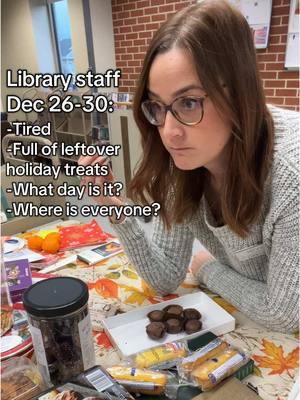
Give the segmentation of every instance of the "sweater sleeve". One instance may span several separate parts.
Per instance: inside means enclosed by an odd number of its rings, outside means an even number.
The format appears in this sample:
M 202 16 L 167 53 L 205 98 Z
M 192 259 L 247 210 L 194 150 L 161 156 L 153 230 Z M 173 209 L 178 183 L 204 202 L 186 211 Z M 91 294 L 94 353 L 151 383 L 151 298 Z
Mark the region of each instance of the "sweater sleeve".
M 299 217 L 298 212 L 299 190 L 297 169 L 281 165 L 282 169 L 289 170 L 289 174 L 284 181 L 277 182 L 274 202 L 275 204 L 272 214 L 272 225 L 270 238 L 271 242 L 271 249 L 266 268 L 268 273 L 266 282 L 254 280 L 240 274 L 232 268 L 217 261 L 207 262 L 198 273 L 197 278 L 209 288 L 219 294 L 256 322 L 276 331 L 289 332 L 296 332 L 299 328 Z
M 123 245 L 126 252 L 137 269 L 140 276 L 153 288 L 161 295 L 165 295 L 175 290 L 182 282 L 185 278 L 191 256 L 194 237 L 187 225 L 183 224 L 173 225 L 170 230 L 166 230 L 158 217 L 154 219 L 153 235 L 151 240 L 147 238 L 145 233 L 136 219 L 132 217 L 126 219 L 120 224 L 114 224 L 113 227 Z

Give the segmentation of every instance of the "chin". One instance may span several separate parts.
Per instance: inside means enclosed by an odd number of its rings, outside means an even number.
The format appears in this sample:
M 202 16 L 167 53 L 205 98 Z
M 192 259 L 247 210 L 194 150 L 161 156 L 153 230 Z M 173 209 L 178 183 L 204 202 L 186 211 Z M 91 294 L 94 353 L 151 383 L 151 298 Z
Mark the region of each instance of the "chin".
M 173 159 L 175 165 L 179 170 L 188 171 L 196 169 L 202 166 L 203 165 L 199 165 L 199 163 L 196 163 L 189 160 L 177 160 Z

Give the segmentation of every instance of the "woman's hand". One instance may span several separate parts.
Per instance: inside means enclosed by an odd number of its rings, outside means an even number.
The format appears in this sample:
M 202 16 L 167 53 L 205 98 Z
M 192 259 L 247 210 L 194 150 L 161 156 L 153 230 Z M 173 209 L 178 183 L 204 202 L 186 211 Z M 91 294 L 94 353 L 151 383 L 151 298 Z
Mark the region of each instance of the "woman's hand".
M 196 276 L 199 271 L 206 262 L 214 260 L 214 257 L 208 252 L 204 250 L 202 250 L 194 255 L 191 262 L 190 269 L 193 275 Z
M 103 186 L 105 182 L 111 183 L 115 183 L 115 179 L 109 166 L 108 165 L 109 174 L 105 176 L 86 176 L 82 177 L 80 184 L 86 186 L 86 187 L 90 184 L 99 186 L 101 192 L 99 196 L 94 196 L 94 200 L 100 205 L 111 206 L 121 206 L 125 204 L 121 197 L 117 196 L 103 196 Z M 78 161 L 78 165 L 87 166 L 93 166 L 97 164 L 101 165 L 105 165 L 106 160 L 107 162 L 107 157 L 104 157 L 96 155 L 94 156 L 81 156 Z M 113 215 L 111 219 L 113 223 L 117 222 Z M 122 222 L 123 218 L 117 221 L 118 223 Z

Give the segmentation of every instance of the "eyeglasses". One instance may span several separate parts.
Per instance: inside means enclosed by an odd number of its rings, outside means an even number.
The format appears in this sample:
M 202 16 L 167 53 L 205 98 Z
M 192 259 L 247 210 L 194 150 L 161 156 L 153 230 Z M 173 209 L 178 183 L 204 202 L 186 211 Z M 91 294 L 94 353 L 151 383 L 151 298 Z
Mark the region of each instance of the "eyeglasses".
M 144 114 L 148 121 L 153 125 L 158 126 L 162 126 L 165 121 L 167 111 L 170 111 L 175 118 L 184 125 L 191 126 L 195 125 L 201 122 L 204 114 L 203 105 L 204 100 L 209 96 L 207 95 L 202 97 L 190 96 L 180 97 L 174 100 L 170 105 L 166 105 L 158 101 L 154 100 L 146 100 L 142 102 L 141 107 Z

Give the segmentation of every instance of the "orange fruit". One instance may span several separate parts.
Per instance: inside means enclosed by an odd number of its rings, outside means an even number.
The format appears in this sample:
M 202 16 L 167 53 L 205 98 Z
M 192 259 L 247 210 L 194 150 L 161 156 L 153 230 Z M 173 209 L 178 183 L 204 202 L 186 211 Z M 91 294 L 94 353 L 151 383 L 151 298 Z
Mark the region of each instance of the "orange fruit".
M 39 236 L 35 235 L 31 236 L 27 239 L 27 244 L 29 249 L 34 250 L 38 250 L 38 251 L 42 250 L 43 239 Z
M 48 234 L 47 234 L 44 239 L 50 238 L 50 237 L 59 241 L 59 243 L 61 239 L 60 234 L 59 232 L 52 232 Z
M 42 248 L 45 252 L 53 254 L 58 252 L 60 246 L 60 242 L 57 238 L 52 236 L 48 237 L 50 235 L 47 235 L 44 239 L 43 241 Z

